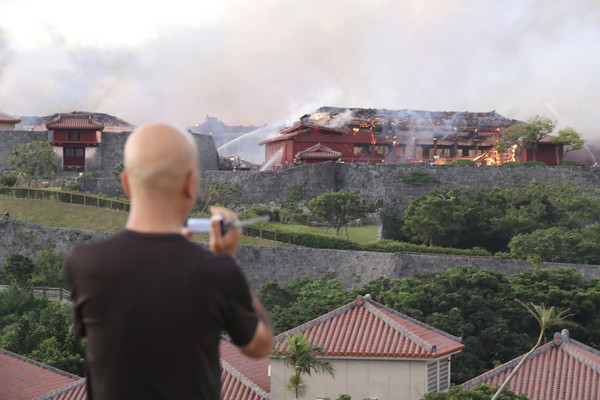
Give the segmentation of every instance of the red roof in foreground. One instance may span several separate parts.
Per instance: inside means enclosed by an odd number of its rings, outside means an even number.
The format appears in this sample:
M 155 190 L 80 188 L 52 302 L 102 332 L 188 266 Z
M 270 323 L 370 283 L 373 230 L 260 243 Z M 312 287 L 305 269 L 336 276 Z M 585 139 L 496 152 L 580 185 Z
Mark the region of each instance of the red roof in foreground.
M 524 394 L 531 400 L 545 400 L 549 399 L 572 400 L 595 400 L 600 399 L 600 352 L 570 338 L 569 333 L 566 329 L 559 333 L 555 333 L 553 341 L 535 350 L 530 357 L 509 383 L 508 388 L 518 394 Z M 463 384 L 467 388 L 483 383 L 496 387 L 500 386 L 522 358 L 515 359 Z
M 18 123 L 22 121 L 21 118 L 12 116 L 8 114 L 1 112 L 0 113 L 0 122 L 5 123 Z
M 407 358 L 420 359 L 433 359 L 458 352 L 464 348 L 460 338 L 448 334 L 371 300 L 370 295 L 358 296 L 357 300 L 274 338 L 274 347 L 278 350 L 283 351 L 287 348 L 286 334 L 291 336 L 300 331 L 311 344 L 324 346 L 327 356 L 348 357 Z
M 0 399 L 7 400 L 30 400 L 34 399 L 55 400 L 82 400 L 86 398 L 85 379 L 35 361 L 0 348 Z
M 319 143 L 302 151 L 296 154 L 295 158 L 300 159 L 314 159 L 335 160 L 339 159 L 342 155 L 342 153 L 333 150 Z
M 46 129 L 54 129 L 58 128 L 65 129 L 89 129 L 100 130 L 104 129 L 104 125 L 92 119 L 92 116 L 89 114 L 60 114 L 57 118 L 50 122 L 46 124 Z
M 270 378 L 268 375 L 268 370 L 270 362 L 269 358 L 251 359 L 243 355 L 236 346 L 231 343 L 227 338 L 223 337 L 220 343 L 220 357 L 222 369 L 221 378 L 222 383 L 221 396 L 221 400 L 258 400 L 267 399 L 270 388 Z

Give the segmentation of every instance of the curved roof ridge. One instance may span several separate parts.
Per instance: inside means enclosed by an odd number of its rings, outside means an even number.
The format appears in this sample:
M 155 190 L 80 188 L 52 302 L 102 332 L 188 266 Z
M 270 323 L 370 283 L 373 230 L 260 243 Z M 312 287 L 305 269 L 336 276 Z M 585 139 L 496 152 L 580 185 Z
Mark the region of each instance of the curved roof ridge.
M 235 368 L 226 361 L 221 358 L 220 363 L 223 369 L 224 369 L 243 384 L 255 393 L 263 398 L 268 399 L 270 394 L 263 390 L 257 385 L 246 377 Z

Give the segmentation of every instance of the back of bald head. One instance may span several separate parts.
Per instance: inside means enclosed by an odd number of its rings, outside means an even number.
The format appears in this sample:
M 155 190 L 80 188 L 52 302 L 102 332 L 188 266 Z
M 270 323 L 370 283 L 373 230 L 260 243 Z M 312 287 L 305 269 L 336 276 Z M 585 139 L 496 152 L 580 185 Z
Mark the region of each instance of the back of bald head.
M 124 166 L 128 181 L 133 195 L 137 192 L 143 192 L 155 195 L 171 195 L 182 188 L 189 174 L 197 172 L 197 152 L 195 143 L 189 133 L 168 124 L 151 124 L 140 126 L 130 135 L 125 145 L 124 156 Z

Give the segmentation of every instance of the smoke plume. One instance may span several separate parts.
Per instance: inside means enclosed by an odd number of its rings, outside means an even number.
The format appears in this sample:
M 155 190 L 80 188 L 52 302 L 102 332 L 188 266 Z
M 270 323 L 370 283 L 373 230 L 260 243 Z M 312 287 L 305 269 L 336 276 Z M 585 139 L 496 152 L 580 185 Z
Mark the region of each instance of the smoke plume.
M 9 37 L 0 30 L 0 110 L 16 115 L 44 115 L 61 111 L 84 110 L 111 113 L 135 124 L 163 118 L 187 127 L 202 121 L 207 114 L 214 115 L 229 124 L 255 124 L 289 122 L 324 105 L 347 107 L 464 111 L 478 112 L 495 110 L 506 117 L 524 120 L 537 114 L 559 120 L 560 127 L 572 126 L 590 140 L 600 136 L 600 52 L 596 51 L 600 38 L 600 6 L 596 0 L 577 0 L 566 2 L 548 2 L 544 0 L 468 1 L 427 0 L 423 1 L 351 0 L 343 2 L 325 0 L 249 2 L 230 0 L 220 20 L 196 26 L 160 28 L 153 37 L 133 46 L 74 46 L 69 37 L 53 36 L 42 46 L 25 50 L 12 46 Z M 107 30 L 111 21 L 104 21 Z

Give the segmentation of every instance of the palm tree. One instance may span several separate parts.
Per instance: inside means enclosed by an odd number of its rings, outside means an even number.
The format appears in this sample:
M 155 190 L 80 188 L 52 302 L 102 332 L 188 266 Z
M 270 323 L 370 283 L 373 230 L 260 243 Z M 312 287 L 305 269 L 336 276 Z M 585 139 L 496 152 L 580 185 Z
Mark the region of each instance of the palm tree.
M 567 324 L 566 318 L 572 316 L 572 314 L 568 314 L 569 310 L 567 309 L 561 309 L 553 307 L 547 308 L 543 305 L 539 306 L 532 303 L 526 304 L 517 299 L 514 299 L 519 303 L 530 313 L 535 317 L 539 324 L 540 328 L 540 334 L 537 342 L 533 347 L 521 360 L 507 378 L 492 398 L 492 400 L 498 399 L 501 393 L 524 364 L 529 357 L 534 351 L 540 345 L 546 329 L 552 326 L 563 324 Z
M 334 369 L 330 362 L 322 360 L 320 357 L 325 356 L 325 351 L 323 347 L 310 344 L 301 333 L 297 333 L 291 337 L 287 335 L 287 351 L 274 350 L 274 357 L 283 360 L 286 366 L 291 368 L 294 372 L 286 384 L 286 391 L 294 392 L 296 400 L 303 395 L 306 388 L 306 384 L 301 376 L 305 374 L 310 376 L 312 372 L 329 374 L 334 378 Z

